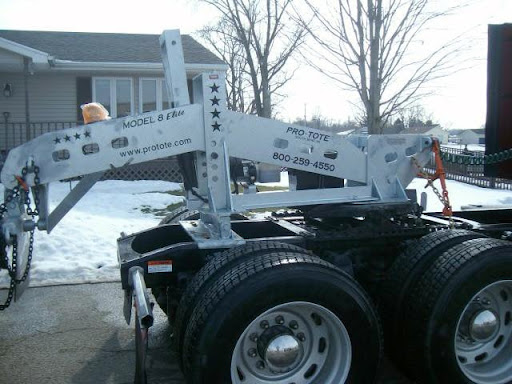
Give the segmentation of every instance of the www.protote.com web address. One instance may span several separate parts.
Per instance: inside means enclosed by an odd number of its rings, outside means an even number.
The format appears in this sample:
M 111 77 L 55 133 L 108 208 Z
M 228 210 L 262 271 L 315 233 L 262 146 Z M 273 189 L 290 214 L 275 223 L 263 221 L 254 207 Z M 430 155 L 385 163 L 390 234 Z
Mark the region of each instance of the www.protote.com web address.
M 139 148 L 136 148 L 120 152 L 120 156 L 123 157 L 137 155 L 143 155 L 163 150 L 170 148 L 182 146 L 187 145 L 192 143 L 192 139 L 188 138 L 187 139 L 183 139 L 172 142 L 165 142 Z

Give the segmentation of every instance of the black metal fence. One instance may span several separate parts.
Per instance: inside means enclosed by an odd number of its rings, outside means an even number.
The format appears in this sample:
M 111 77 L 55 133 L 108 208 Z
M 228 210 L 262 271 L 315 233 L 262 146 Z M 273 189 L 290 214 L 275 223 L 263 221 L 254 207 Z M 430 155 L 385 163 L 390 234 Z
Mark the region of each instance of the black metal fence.
M 4 122 L 6 121 L 0 123 L 0 149 L 6 151 L 7 151 L 26 142 L 27 141 L 44 133 L 51 132 L 74 127 L 81 124 L 81 122 L 74 121 L 58 122 L 31 122 L 27 128 L 27 124 L 24 122 Z
M 447 179 L 449 179 L 486 188 L 491 188 L 512 190 L 512 180 L 492 177 L 486 177 L 484 174 L 484 165 L 479 165 L 461 164 L 444 161 L 443 164 Z M 468 155 L 474 157 L 483 158 L 485 154 L 484 151 L 471 151 L 463 149 L 441 146 L 441 151 L 447 153 L 462 155 Z M 434 156 L 432 155 L 431 161 L 426 165 L 425 169 L 430 173 L 435 173 L 435 168 Z

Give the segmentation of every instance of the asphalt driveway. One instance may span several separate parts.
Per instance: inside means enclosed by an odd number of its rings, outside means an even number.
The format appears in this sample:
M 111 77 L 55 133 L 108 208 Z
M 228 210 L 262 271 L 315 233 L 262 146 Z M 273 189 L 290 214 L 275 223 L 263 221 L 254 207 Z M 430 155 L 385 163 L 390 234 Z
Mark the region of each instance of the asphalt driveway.
M 134 326 L 126 324 L 123 315 L 123 293 L 120 283 L 101 283 L 50 287 L 28 288 L 19 302 L 11 304 L 10 308 L 0 313 L 0 384 L 101 384 L 132 384 L 134 379 L 135 353 Z M 147 361 L 148 384 L 184 384 L 184 380 L 170 347 L 170 330 L 165 315 L 155 306 L 155 322 L 150 330 L 149 347 Z M 407 383 L 400 374 L 388 365 L 380 382 L 390 384 Z

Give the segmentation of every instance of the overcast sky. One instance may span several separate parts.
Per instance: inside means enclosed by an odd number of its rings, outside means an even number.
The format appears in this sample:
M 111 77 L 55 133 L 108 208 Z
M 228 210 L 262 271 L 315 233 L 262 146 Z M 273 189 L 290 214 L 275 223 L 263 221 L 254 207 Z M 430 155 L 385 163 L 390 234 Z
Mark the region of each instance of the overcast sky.
M 205 24 L 213 21 L 211 10 L 195 0 L 146 0 L 138 2 L 94 0 L 79 2 L 67 0 L 0 0 L 0 29 L 93 32 L 146 33 L 159 34 L 165 29 L 180 29 L 182 33 L 191 34 Z M 436 85 L 436 94 L 421 102 L 427 112 L 431 113 L 436 121 L 448 128 L 478 128 L 484 124 L 486 109 L 486 80 L 487 24 L 512 23 L 512 0 L 475 0 L 475 4 L 451 19 L 446 28 L 455 31 L 467 31 L 474 41 L 471 56 L 478 59 L 471 62 L 471 69 L 459 71 Z M 344 121 L 355 112 L 347 101 L 355 96 L 336 88 L 331 82 L 316 73 L 301 66 L 294 79 L 287 89 L 288 97 L 279 108 L 280 118 L 291 119 L 318 114 L 338 120 Z M 450 4 L 460 0 L 443 0 Z

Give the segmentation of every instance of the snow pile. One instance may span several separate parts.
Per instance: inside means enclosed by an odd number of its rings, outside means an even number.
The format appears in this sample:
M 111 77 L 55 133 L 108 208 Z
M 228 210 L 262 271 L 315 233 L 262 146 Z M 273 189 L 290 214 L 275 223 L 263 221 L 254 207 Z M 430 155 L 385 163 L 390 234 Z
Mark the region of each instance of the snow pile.
M 180 191 L 180 184 L 160 181 L 105 181 L 97 183 L 57 225 L 50 235 L 42 231 L 36 231 L 35 235 L 31 277 L 31 286 L 54 284 L 119 280 L 117 256 L 117 240 L 122 232 L 129 234 L 157 225 L 160 218 L 151 213 L 143 213 L 144 208 L 163 209 L 168 205 L 181 202 L 184 198 L 167 193 L 171 191 Z M 70 183 L 51 183 L 50 188 L 50 210 L 54 209 L 70 190 Z M 7 286 L 8 280 L 4 270 L 0 274 L 0 286 Z

